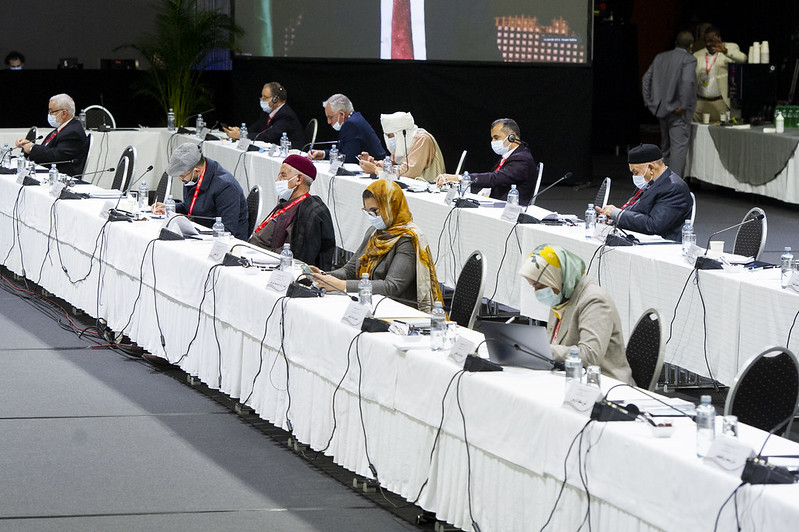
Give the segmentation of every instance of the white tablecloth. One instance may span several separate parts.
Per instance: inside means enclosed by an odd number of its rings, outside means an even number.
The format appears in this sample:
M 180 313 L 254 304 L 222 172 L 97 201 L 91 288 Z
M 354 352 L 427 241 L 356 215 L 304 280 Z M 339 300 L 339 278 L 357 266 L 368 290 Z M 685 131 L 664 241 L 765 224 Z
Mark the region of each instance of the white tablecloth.
M 365 476 L 371 476 L 365 448 L 383 486 L 413 501 L 425 480 L 429 480 L 418 503 L 459 527 L 470 529 L 470 513 L 483 530 L 538 530 L 546 521 L 564 478 L 564 461 L 572 441 L 576 441 L 565 467 L 566 488 L 550 525 L 552 530 L 577 530 L 589 502 L 578 471 L 581 466 L 590 493 L 592 523 L 596 530 L 631 531 L 651 530 L 710 531 L 720 507 L 740 481 L 709 467 L 695 458 L 694 425 L 687 419 L 676 419 L 677 431 L 669 440 L 654 439 L 643 423 L 592 424 L 578 437 L 586 419 L 560 406 L 565 385 L 561 375 L 517 369 L 496 373 L 464 374 L 443 399 L 447 385 L 459 369 L 443 355 L 420 349 L 402 353 L 393 347 L 394 334 L 362 334 L 339 322 L 348 300 L 342 297 L 285 300 L 266 286 L 268 273 L 249 274 L 241 268 L 216 267 L 206 258 L 212 244 L 207 241 L 156 242 L 160 221 L 105 224 L 99 216 L 103 200 L 54 200 L 43 187 L 18 188 L 11 176 L 0 176 L 0 253 L 7 267 L 21 273 L 90 314 L 105 318 L 112 330 L 122 330 L 148 351 L 164 357 L 216 388 L 251 405 L 262 417 L 284 428 L 291 424 L 297 439 L 334 457 L 338 463 Z M 739 491 L 739 515 L 747 529 L 780 530 L 799 519 L 798 486 L 749 486 Z M 765 454 L 799 454 L 799 445 L 780 438 L 771 438 Z M 387 300 L 378 307 L 377 316 L 406 316 L 414 311 Z M 766 434 L 742 426 L 742 438 L 758 448 Z M 720 530 L 730 530 L 736 522 L 732 504 L 721 515 Z M 612 399 L 639 399 L 639 392 L 623 387 L 612 391 Z M 444 402 L 443 432 L 431 457 L 433 442 Z M 606 391 L 615 383 L 605 378 L 602 385 Z M 467 455 L 462 410 L 469 444 Z

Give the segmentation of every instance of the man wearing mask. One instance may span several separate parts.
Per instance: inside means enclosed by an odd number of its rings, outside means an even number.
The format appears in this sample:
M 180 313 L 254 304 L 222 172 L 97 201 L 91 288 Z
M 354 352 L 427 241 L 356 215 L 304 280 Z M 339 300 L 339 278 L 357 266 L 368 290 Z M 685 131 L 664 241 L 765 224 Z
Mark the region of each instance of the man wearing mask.
M 176 213 L 186 215 L 202 225 L 212 227 L 216 217 L 221 217 L 226 230 L 239 240 L 248 240 L 248 212 L 246 199 L 241 187 L 232 175 L 215 161 L 204 157 L 199 145 L 192 143 L 184 143 L 177 147 L 170 158 L 166 172 L 171 177 L 177 176 L 184 185 L 184 201 L 176 203 Z M 165 214 L 164 203 L 157 202 L 152 207 L 154 214 Z
M 392 164 L 400 164 L 400 175 L 404 177 L 417 178 L 430 182 L 434 182 L 439 174 L 445 171 L 443 156 L 437 141 L 429 132 L 416 126 L 412 114 L 407 112 L 396 112 L 392 114 L 382 114 L 381 119 L 386 145 L 389 151 Z M 367 173 L 378 174 L 381 168 L 381 162 L 376 162 L 370 154 L 363 152 L 361 156 L 360 166 Z
M 290 243 L 294 258 L 325 270 L 331 269 L 335 246 L 335 235 L 331 216 L 327 207 L 319 197 L 310 195 L 309 190 L 316 177 L 316 169 L 311 161 L 305 157 L 297 155 L 290 155 L 284 161 L 275 182 L 276 193 L 279 199 L 278 204 L 256 228 L 249 242 L 263 248 L 279 253 L 285 243 Z
M 384 159 L 386 154 L 374 130 L 359 112 L 354 111 L 353 103 L 344 94 L 334 94 L 323 103 L 324 110 L 327 122 L 335 130 L 339 132 L 338 151 L 346 156 L 345 163 L 358 163 L 356 156 L 364 152 L 371 154 L 378 159 Z M 317 160 L 326 158 L 329 154 L 329 150 L 312 150 L 311 154 L 313 159 Z
M 619 228 L 651 235 L 659 235 L 665 239 L 677 241 L 681 238 L 681 227 L 685 220 L 689 218 L 692 207 L 692 200 L 688 186 L 681 177 L 673 172 L 664 164 L 661 151 L 653 144 L 643 144 L 630 150 L 628 157 L 629 170 L 633 175 L 633 181 L 638 190 L 621 208 L 608 204 L 604 208 L 594 207 L 597 211 L 615 222 Z
M 248 137 L 252 140 L 260 140 L 278 145 L 284 131 L 287 135 L 289 140 L 294 148 L 300 149 L 305 143 L 304 131 L 296 114 L 287 103 L 287 91 L 279 82 L 270 82 L 263 86 L 259 103 L 262 111 L 259 119 L 248 127 Z M 240 127 L 228 127 L 223 129 L 231 139 L 240 139 Z
M 75 175 L 83 173 L 89 148 L 89 141 L 82 126 L 78 120 L 74 120 L 75 112 L 75 104 L 72 98 L 65 94 L 58 94 L 49 99 L 47 120 L 51 127 L 56 128 L 46 136 L 42 144 L 38 145 L 24 138 L 16 140 L 16 146 L 20 148 L 37 164 L 44 165 L 59 161 L 70 161 L 56 163 L 59 172 L 69 175 Z
M 737 44 L 722 41 L 719 28 L 711 26 L 706 29 L 704 34 L 705 48 L 694 53 L 697 60 L 696 70 L 697 80 L 697 106 L 693 121 L 701 122 L 703 113 L 710 113 L 710 123 L 719 121 L 721 114 L 730 110 L 730 102 L 728 94 L 728 63 L 746 63 L 747 57 L 739 48 Z
M 519 195 L 520 204 L 524 206 L 528 205 L 533 195 L 537 178 L 537 166 L 526 143 L 521 140 L 519 127 L 515 120 L 503 118 L 493 121 L 491 128 L 491 148 L 501 158 L 492 171 L 483 173 L 471 173 L 471 191 L 476 192 L 483 188 L 491 188 L 490 197 L 500 200 L 506 200 L 512 185 L 516 185 Z M 443 174 L 437 177 L 439 186 L 446 182 L 459 182 L 460 177 L 452 174 Z

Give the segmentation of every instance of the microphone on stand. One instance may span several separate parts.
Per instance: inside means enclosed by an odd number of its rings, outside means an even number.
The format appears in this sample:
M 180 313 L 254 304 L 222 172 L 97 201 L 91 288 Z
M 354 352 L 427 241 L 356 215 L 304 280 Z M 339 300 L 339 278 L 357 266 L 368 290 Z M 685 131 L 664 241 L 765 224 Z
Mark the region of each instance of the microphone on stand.
M 183 128 L 187 122 L 191 119 L 203 114 L 205 114 L 217 110 L 215 109 L 217 108 L 213 107 L 212 108 L 202 111 L 193 115 L 191 115 L 183 120 L 183 121 L 180 125 L 181 128 Z
M 86 172 L 70 176 L 72 180 L 82 177 L 86 176 L 99 174 L 107 172 L 113 172 L 117 169 L 113 167 L 105 169 L 96 171 L 88 172 Z
M 707 257 L 707 254 L 712 238 L 723 232 L 740 227 L 751 222 L 763 220 L 766 214 L 760 213 L 753 217 L 718 231 L 709 236 L 705 252 L 702 256 L 697 257 L 694 267 L 696 269 L 723 269 L 720 261 Z
M 299 151 L 303 152 L 308 148 L 313 149 L 314 146 L 321 146 L 334 145 L 339 143 L 338 139 L 335 141 L 329 141 L 317 142 L 309 143 L 303 146 L 303 148 Z
M 537 198 L 561 182 L 571 177 L 573 174 L 569 171 L 560 178 L 530 198 L 528 205 L 533 204 Z M 525 213 L 520 213 L 517 222 L 521 224 L 530 224 L 541 223 L 541 221 L 534 217 Z

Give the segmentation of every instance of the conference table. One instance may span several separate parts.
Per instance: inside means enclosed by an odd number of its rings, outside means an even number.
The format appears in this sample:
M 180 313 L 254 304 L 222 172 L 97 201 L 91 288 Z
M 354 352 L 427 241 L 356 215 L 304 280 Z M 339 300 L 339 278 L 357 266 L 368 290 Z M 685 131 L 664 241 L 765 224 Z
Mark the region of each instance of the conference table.
M 532 291 L 516 272 L 534 247 L 544 243 L 558 244 L 582 257 L 588 267 L 588 275 L 608 290 L 620 314 L 624 335 L 627 339 L 640 316 L 649 308 L 657 309 L 664 324 L 665 361 L 729 385 L 748 359 L 772 345 L 796 346 L 787 335 L 799 306 L 799 293 L 779 289 L 779 270 L 747 271 L 695 271 L 682 257 L 680 245 L 655 243 L 629 247 L 607 247 L 595 239 L 586 239 L 582 227 L 511 223 L 501 219 L 502 208 L 454 209 L 445 203 L 445 193 L 407 192 L 406 197 L 415 222 L 428 240 L 440 282 L 454 287 L 462 265 L 474 250 L 482 251 L 488 271 L 483 296 L 520 311 L 521 315 L 547 321 L 549 310 L 537 302 Z M 310 192 L 323 198 L 332 214 L 338 246 L 351 252 L 358 247 L 369 225 L 360 213 L 362 191 L 372 180 L 356 176 L 331 176 L 328 161 L 315 162 L 318 174 Z M 277 201 L 273 184 L 282 160 L 265 152 L 239 150 L 234 142 L 210 141 L 202 143 L 203 153 L 233 173 L 245 192 L 260 185 L 262 214 L 270 211 Z M 165 166 L 172 149 L 182 142 L 199 142 L 195 136 L 171 133 L 165 129 L 146 128 L 137 132 L 115 131 L 100 134 L 109 138 L 105 143 L 117 146 L 133 145 L 140 149 L 134 175 L 139 175 L 150 161 Z M 87 165 L 101 166 L 96 151 L 91 153 Z M 172 191 L 179 199 L 183 187 L 175 186 Z M 0 136 L 0 140 L 12 137 L 20 131 Z M 138 135 L 147 142 L 136 144 Z M 158 167 L 150 174 L 161 176 Z M 546 207 L 545 195 L 538 203 Z M 345 165 L 353 171 L 357 166 Z
M 135 343 L 250 407 L 266 420 L 289 431 L 299 441 L 330 456 L 342 466 L 368 478 L 376 476 L 381 485 L 466 530 L 527 530 L 539 530 L 547 521 L 551 530 L 578 530 L 589 508 L 592 527 L 612 531 L 711 530 L 718 515 L 720 530 L 730 530 L 739 518 L 750 530 L 782 530 L 799 520 L 799 486 L 742 486 L 733 502 L 724 503 L 739 486 L 740 478 L 696 458 L 694 422 L 684 417 L 669 418 L 676 428 L 671 438 L 655 438 L 646 423 L 595 423 L 563 403 L 565 386 L 563 374 L 510 367 L 501 372 L 467 373 L 443 352 L 429 351 L 423 339 L 409 345 L 406 338 L 392 333 L 363 333 L 342 321 L 350 299 L 335 295 L 295 300 L 268 286 L 272 274 L 256 268 L 225 267 L 208 258 L 213 245 L 209 239 L 173 241 L 157 240 L 164 220 L 147 218 L 134 222 L 108 222 L 101 216 L 106 199 L 55 200 L 48 187 L 18 186 L 14 175 L 0 175 L 0 252 L 5 266 L 129 336 Z M 602 391 L 612 400 L 646 401 L 643 392 L 602 377 Z M 398 303 L 376 298 L 375 315 L 386 318 L 412 318 L 420 314 Z M 764 448 L 767 455 L 798 455 L 799 444 L 773 436 Z M 767 436 L 763 432 L 742 424 L 740 439 L 757 451 Z M 460 335 L 477 345 L 478 333 L 458 328 Z M 613 249 L 606 258 L 617 253 L 633 263 L 635 253 Z M 90 184 L 76 191 L 97 192 Z

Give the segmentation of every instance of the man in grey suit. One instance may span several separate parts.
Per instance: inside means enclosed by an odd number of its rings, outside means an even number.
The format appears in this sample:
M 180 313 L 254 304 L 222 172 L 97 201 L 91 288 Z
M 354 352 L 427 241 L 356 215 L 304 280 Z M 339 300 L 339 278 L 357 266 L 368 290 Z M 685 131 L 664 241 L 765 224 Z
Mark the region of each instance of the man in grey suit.
M 661 132 L 661 150 L 669 168 L 678 175 L 684 176 L 685 162 L 691 131 L 691 122 L 697 102 L 696 91 L 696 59 L 690 51 L 694 41 L 693 35 L 687 31 L 682 31 L 677 36 L 675 49 L 657 55 L 643 77 L 642 84 L 643 97 L 646 107 L 659 119 Z

